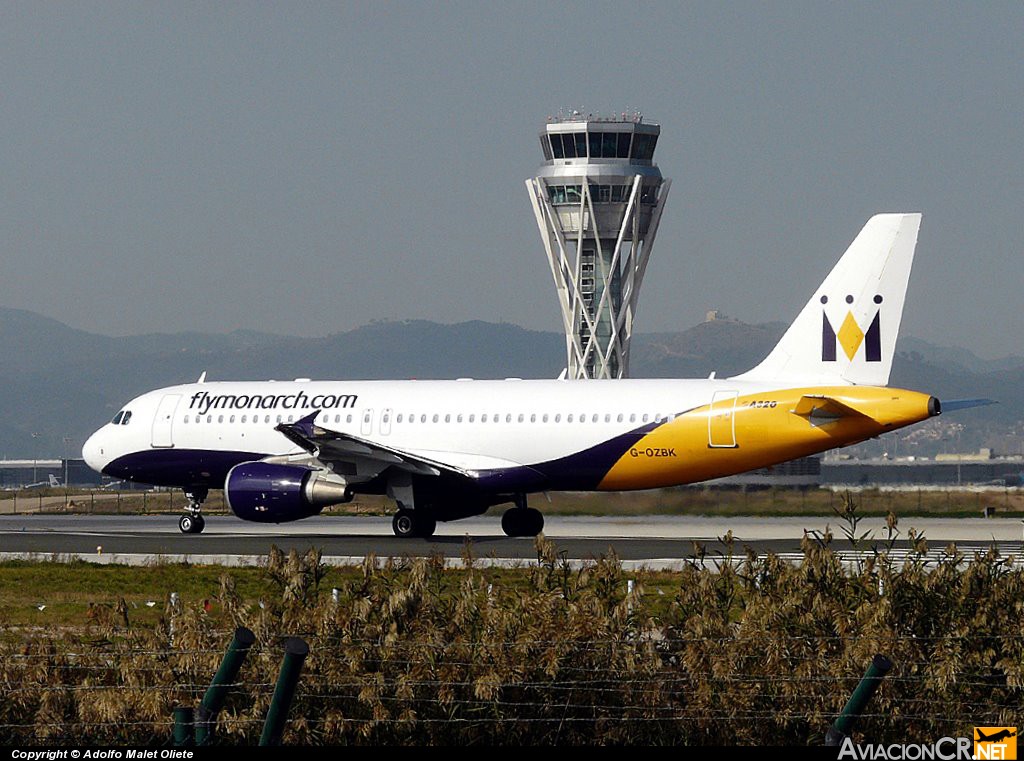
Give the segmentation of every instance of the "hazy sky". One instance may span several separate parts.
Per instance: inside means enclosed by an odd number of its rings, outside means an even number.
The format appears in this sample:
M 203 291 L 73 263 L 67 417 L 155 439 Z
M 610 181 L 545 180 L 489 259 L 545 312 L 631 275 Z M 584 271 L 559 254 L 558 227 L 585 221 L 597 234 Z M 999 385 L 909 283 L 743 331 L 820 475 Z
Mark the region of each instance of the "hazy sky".
M 606 113 L 636 108 L 663 126 L 655 161 L 674 182 L 643 291 L 636 329 L 645 332 L 687 328 L 712 307 L 749 322 L 791 319 L 872 213 L 921 210 L 924 217 L 903 331 L 938 343 L 969 345 L 985 357 L 1024 352 L 1024 4 L 1020 3 L 365 3 L 3 3 L 0 7 L 0 104 L 4 121 L 0 150 L 0 305 L 34 310 L 83 329 L 109 334 L 246 328 L 316 336 L 383 319 L 508 321 L 536 329 L 561 330 L 554 291 L 523 182 L 542 160 L 536 133 L 559 106 Z

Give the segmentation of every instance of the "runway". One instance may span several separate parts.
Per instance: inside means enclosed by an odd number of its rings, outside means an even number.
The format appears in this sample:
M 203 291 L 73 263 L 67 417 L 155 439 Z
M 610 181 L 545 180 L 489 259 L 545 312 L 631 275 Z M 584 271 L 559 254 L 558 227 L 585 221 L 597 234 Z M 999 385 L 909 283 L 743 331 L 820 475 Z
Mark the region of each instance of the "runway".
M 469 546 L 473 556 L 490 565 L 516 565 L 538 560 L 533 539 L 510 539 L 500 532 L 499 516 L 485 516 L 440 525 L 431 539 L 396 539 L 388 517 L 318 517 L 283 525 L 245 523 L 232 516 L 209 516 L 203 535 L 181 535 L 175 516 L 0 515 L 0 558 L 79 559 L 104 563 L 150 563 L 159 561 L 243 565 L 257 564 L 273 544 L 286 551 L 320 548 L 326 562 L 337 564 L 359 563 L 369 554 L 379 558 L 441 555 L 457 566 Z M 577 565 L 614 551 L 628 568 L 676 569 L 694 557 L 700 544 L 715 561 L 729 550 L 719 539 L 731 531 L 734 538 L 733 555 L 743 556 L 748 546 L 758 554 L 775 553 L 798 561 L 805 530 L 820 533 L 831 523 L 832 547 L 848 558 L 884 544 L 886 529 L 883 518 L 863 519 L 857 533 L 869 532 L 874 538 L 854 549 L 835 521 L 822 517 L 729 518 L 692 516 L 594 517 L 546 516 L 545 534 L 561 556 Z M 925 535 L 933 557 L 951 543 L 968 556 L 995 546 L 1003 556 L 1024 557 L 1020 519 L 991 519 L 903 518 L 893 555 L 904 556 L 908 550 L 907 531 L 911 528 Z

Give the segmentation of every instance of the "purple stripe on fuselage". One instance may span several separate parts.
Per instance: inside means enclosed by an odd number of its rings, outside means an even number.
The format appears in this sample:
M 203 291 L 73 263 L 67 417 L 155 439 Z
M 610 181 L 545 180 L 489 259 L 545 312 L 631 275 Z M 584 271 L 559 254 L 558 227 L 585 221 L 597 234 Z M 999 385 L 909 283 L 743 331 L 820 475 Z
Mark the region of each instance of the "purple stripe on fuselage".
M 202 486 L 219 489 L 223 487 L 228 471 L 239 463 L 264 459 L 266 454 L 246 452 L 185 449 L 154 449 L 130 454 L 114 459 L 103 469 L 103 473 L 112 477 L 160 486 Z
M 475 486 L 483 492 L 497 494 L 551 490 L 594 490 L 608 472 L 630 447 L 662 423 L 653 422 L 568 456 L 533 465 L 481 472 L 475 480 Z M 153 449 L 117 457 L 103 469 L 103 473 L 111 477 L 162 486 L 222 488 L 229 470 L 240 463 L 259 460 L 269 456 L 264 453 L 187 449 Z
M 479 487 L 487 491 L 498 492 L 520 491 L 524 492 L 574 490 L 583 491 L 596 489 L 608 472 L 635 443 L 659 426 L 662 422 L 653 422 L 598 444 L 588 449 L 557 459 L 533 465 L 482 473 L 478 479 Z

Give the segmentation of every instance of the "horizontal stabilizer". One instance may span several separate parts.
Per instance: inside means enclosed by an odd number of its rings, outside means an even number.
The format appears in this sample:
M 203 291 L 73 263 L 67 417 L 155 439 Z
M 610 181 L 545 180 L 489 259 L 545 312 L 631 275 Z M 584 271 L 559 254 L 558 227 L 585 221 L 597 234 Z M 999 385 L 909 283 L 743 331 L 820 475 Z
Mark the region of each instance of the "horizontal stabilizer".
M 999 404 L 996 400 L 981 398 L 975 399 L 962 399 L 946 401 L 941 401 L 941 409 L 943 413 L 976 407 L 987 406 L 993 404 Z
M 844 417 L 870 417 L 862 412 L 833 398 L 822 395 L 803 395 L 791 413 L 807 418 L 812 425 L 820 425 L 837 420 Z

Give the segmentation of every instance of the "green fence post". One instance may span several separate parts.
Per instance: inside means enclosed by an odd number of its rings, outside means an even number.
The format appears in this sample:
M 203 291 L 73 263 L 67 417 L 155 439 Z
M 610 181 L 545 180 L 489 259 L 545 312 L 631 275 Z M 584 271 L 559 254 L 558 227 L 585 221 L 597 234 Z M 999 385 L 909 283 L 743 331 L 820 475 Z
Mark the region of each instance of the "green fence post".
M 193 745 L 193 732 L 194 712 L 192 707 L 188 706 L 179 706 L 174 709 L 174 725 L 172 742 L 175 747 L 187 747 Z
M 207 745 L 211 739 L 217 715 L 224 704 L 229 686 L 233 684 L 243 663 L 255 640 L 255 634 L 246 627 L 238 627 L 218 670 L 203 698 L 198 710 L 195 725 L 195 735 L 196 745 Z
M 300 638 L 290 637 L 285 642 L 285 655 L 259 742 L 260 746 L 279 746 L 287 716 L 301 673 L 304 662 L 309 652 L 308 644 Z
M 826 735 L 825 746 L 839 746 L 852 730 L 853 726 L 880 685 L 882 680 L 892 667 L 892 663 L 885 655 L 875 654 L 866 672 L 841 713 L 830 727 Z

